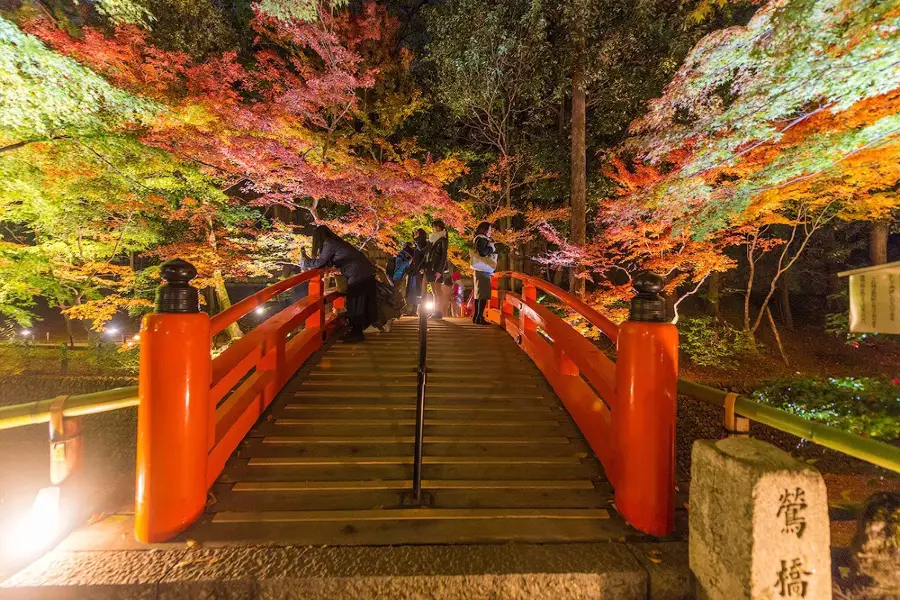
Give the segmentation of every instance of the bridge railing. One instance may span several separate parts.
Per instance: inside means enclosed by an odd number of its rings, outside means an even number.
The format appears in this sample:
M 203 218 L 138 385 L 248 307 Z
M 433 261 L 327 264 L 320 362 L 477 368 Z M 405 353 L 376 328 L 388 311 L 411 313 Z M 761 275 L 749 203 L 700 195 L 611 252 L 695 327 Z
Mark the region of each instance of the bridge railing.
M 146 316 L 142 324 L 139 387 L 135 532 L 137 538 L 148 543 L 168 540 L 198 519 L 205 509 L 208 489 L 222 472 L 226 461 L 288 380 L 339 324 L 340 317 L 328 308 L 344 301 L 337 292 L 326 293 L 322 270 L 313 270 L 292 276 L 243 300 L 212 318 L 199 311 L 197 291 L 188 284 L 197 271 L 185 261 L 172 261 L 163 266 L 162 273 L 167 283 L 158 290 L 157 312 Z M 213 359 L 212 340 L 216 334 L 276 296 L 308 282 L 308 295 L 268 318 Z
M 799 437 L 817 444 L 900 474 L 900 449 L 896 446 L 802 418 L 780 409 L 757 402 L 744 396 L 685 380 L 678 380 L 678 390 L 681 395 L 688 396 L 714 406 L 723 407 L 723 423 L 725 431 L 729 434 L 749 434 L 749 424 L 750 420 Z
M 575 296 L 543 280 L 516 272 L 495 273 L 492 282 L 493 293 L 488 318 L 506 330 L 538 366 L 563 402 L 590 446 L 602 464 L 615 490 L 616 507 L 624 518 L 641 531 L 659 536 L 670 534 L 674 526 L 675 450 L 678 342 L 676 326 L 665 321 L 664 300 L 657 294 L 662 288 L 662 279 L 649 274 L 635 279 L 635 287 L 639 292 L 633 301 L 629 320 L 618 326 Z M 595 326 L 617 346 L 617 357 L 615 363 L 570 324 L 537 301 L 537 289 L 545 292 Z M 502 290 L 500 284 L 505 278 L 522 282 L 522 294 Z

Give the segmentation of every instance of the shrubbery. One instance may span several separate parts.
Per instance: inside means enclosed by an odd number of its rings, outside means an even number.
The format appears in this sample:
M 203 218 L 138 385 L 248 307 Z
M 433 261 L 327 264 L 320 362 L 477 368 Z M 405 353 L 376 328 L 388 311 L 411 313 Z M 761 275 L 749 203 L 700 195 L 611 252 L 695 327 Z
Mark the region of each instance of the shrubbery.
M 900 439 L 900 379 L 872 378 L 809 378 L 793 380 L 782 380 L 767 385 L 752 394 L 754 399 L 807 419 L 824 423 L 853 433 L 889 441 Z
M 738 358 L 749 351 L 752 347 L 749 339 L 743 332 L 733 328 L 708 316 L 681 319 L 678 324 L 680 348 L 694 365 L 708 367 L 714 367 L 726 370 L 734 370 L 738 365 Z

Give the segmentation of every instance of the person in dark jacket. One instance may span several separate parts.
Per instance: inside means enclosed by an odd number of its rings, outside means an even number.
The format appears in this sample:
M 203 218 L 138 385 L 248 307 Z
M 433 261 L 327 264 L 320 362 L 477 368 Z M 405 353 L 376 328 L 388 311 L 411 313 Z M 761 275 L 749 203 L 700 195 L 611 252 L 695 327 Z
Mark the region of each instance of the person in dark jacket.
M 475 308 L 473 316 L 473 322 L 482 325 L 490 325 L 484 318 L 484 311 L 491 297 L 491 277 L 496 269 L 498 257 L 495 244 L 492 238 L 492 225 L 488 222 L 482 222 L 475 229 L 473 242 L 474 248 L 471 254 L 471 265 L 474 272 L 474 288 Z
M 334 266 L 340 270 L 347 283 L 346 306 L 348 320 L 351 328 L 344 341 L 350 343 L 364 342 L 364 330 L 377 319 L 376 290 L 376 268 L 361 251 L 339 237 L 324 225 L 317 226 L 312 235 L 312 257 L 308 257 L 304 248 L 301 266 L 305 269 L 314 269 Z
M 434 298 L 434 306 L 433 311 L 429 318 L 440 320 L 447 311 L 452 283 L 448 259 L 448 233 L 443 220 L 435 220 L 432 225 L 433 231 L 429 238 L 429 245 L 425 261 L 426 280 L 431 284 Z
M 428 236 L 424 229 L 418 228 L 413 232 L 412 253 L 412 258 L 406 272 L 408 277 L 407 282 L 407 304 L 409 308 L 409 314 L 414 316 L 418 313 L 419 295 L 420 295 L 426 256 L 426 252 L 428 248 Z

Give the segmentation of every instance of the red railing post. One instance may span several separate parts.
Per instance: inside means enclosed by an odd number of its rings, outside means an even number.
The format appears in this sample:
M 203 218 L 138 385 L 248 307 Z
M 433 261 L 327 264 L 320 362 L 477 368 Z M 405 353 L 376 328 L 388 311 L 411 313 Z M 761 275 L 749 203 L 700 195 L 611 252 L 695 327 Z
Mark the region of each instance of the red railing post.
M 200 312 L 197 291 L 188 284 L 198 273 L 193 266 L 181 259 L 163 264 L 161 271 L 166 283 L 158 289 L 156 313 L 145 316 L 142 324 L 140 361 L 135 522 L 135 537 L 142 542 L 161 542 L 171 538 L 195 521 L 205 509 L 207 494 L 208 439 L 211 416 L 209 402 L 211 380 L 210 323 L 208 315 Z
M 488 305 L 488 309 L 499 309 L 498 323 L 501 328 L 506 329 L 505 320 L 506 316 L 503 309 L 503 303 L 501 302 L 500 291 L 500 276 L 497 272 L 491 275 L 491 297 Z M 485 319 L 490 319 L 490 314 L 488 310 L 484 316 Z
M 624 518 L 639 530 L 657 536 L 669 535 L 674 527 L 675 445 L 678 360 L 678 336 L 676 327 L 666 320 L 665 300 L 658 294 L 664 287 L 663 279 L 651 273 L 644 273 L 635 278 L 634 286 L 638 293 L 632 302 L 629 320 L 619 325 L 616 366 L 617 402 L 611 412 L 612 426 L 615 443 L 615 504 Z
M 519 330 L 520 340 L 528 333 L 536 332 L 537 328 L 536 323 L 527 317 L 527 311 L 523 308 L 529 303 L 535 303 L 537 296 L 537 288 L 532 284 L 528 283 L 524 283 L 521 295 L 521 299 L 523 306 L 520 310 L 519 315 Z
M 318 328 L 324 338 L 325 332 L 325 319 L 324 288 L 324 277 L 320 274 L 308 282 L 308 297 L 316 299 L 316 303 L 318 307 L 317 311 L 308 317 L 305 324 L 306 328 Z

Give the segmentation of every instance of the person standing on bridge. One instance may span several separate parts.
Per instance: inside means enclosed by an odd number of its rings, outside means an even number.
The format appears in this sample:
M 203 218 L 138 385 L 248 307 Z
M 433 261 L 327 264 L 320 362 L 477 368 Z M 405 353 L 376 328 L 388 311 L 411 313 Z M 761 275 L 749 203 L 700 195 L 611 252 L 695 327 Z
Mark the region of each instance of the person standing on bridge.
M 318 225 L 312 233 L 312 257 L 307 256 L 305 248 L 301 251 L 303 256 L 301 265 L 304 270 L 322 268 L 332 266 L 338 268 L 347 282 L 346 305 L 347 316 L 351 329 L 343 341 L 349 343 L 356 343 L 364 341 L 364 330 L 377 319 L 376 280 L 376 268 L 361 251 L 335 234 L 327 226 Z
M 496 269 L 498 258 L 495 244 L 492 238 L 492 225 L 488 222 L 482 222 L 475 228 L 473 243 L 474 248 L 471 253 L 471 265 L 474 272 L 474 288 L 475 308 L 473 316 L 473 323 L 481 325 L 489 325 L 483 315 L 491 296 L 491 277 Z
M 412 252 L 412 258 L 407 269 L 407 304 L 410 308 L 409 313 L 412 317 L 418 314 L 419 296 L 422 292 L 421 288 L 423 279 L 426 254 L 428 247 L 428 236 L 425 230 L 421 228 L 416 228 L 413 233 Z
M 441 319 L 448 308 L 452 283 L 448 259 L 448 233 L 443 220 L 435 220 L 432 225 L 433 231 L 429 238 L 429 246 L 426 254 L 425 269 L 427 280 L 431 285 L 433 291 L 434 305 L 433 313 L 428 318 Z

